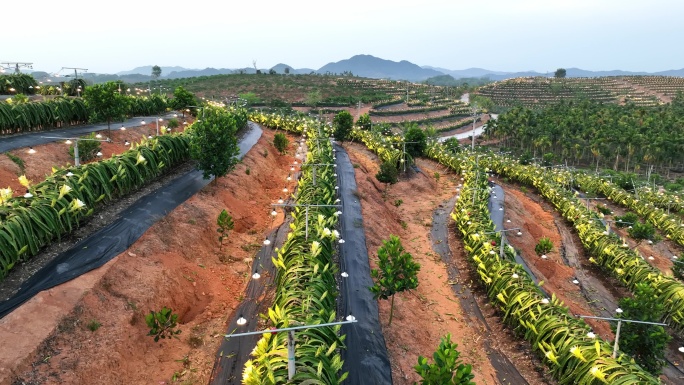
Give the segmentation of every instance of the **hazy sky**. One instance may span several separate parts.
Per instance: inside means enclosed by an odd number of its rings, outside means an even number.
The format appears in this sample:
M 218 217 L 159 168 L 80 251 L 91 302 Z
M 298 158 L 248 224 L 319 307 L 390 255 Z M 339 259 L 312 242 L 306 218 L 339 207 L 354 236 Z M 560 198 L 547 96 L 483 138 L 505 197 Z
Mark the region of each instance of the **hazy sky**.
M 559 67 L 598 70 L 658 71 L 684 68 L 684 51 L 680 48 L 684 34 L 684 0 L 482 0 L 476 1 L 448 0 L 363 0 L 328 1 L 294 0 L 219 1 L 197 0 L 176 1 L 120 0 L 109 2 L 86 0 L 47 1 L 39 0 L 30 2 L 4 1 L 1 7 L 3 33 L 0 43 L 0 61 L 33 62 L 35 70 L 57 72 L 63 67 L 85 67 L 92 73 L 113 73 L 145 65 L 228 68 L 250 67 L 255 59 L 259 68 L 269 68 L 282 62 L 296 68 L 318 68 L 330 62 L 346 59 L 357 54 L 368 54 L 395 61 L 407 60 L 417 64 L 453 69 L 477 67 L 500 71 L 525 71 L 552 72 Z

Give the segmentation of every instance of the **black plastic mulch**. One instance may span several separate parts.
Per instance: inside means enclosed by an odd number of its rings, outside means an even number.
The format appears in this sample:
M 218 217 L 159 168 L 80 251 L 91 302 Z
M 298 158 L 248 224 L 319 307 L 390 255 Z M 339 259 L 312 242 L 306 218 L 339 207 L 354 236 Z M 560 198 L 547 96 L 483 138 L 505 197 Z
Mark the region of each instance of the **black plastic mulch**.
M 77 243 L 74 247 L 62 253 L 38 271 L 22 285 L 14 296 L 0 303 L 0 319 L 39 292 L 68 281 L 103 265 L 117 255 L 126 250 L 151 226 L 212 181 L 203 179 L 201 171 L 194 170 L 173 180 L 166 185 L 141 198 L 123 212 L 117 220 Z M 239 158 L 243 157 L 256 143 L 261 136 L 263 130 L 257 125 L 250 122 L 250 129 L 239 141 L 240 151 Z
M 53 142 L 60 139 L 48 138 L 43 138 L 46 136 L 65 138 L 71 138 L 92 132 L 107 130 L 107 123 L 101 123 L 99 124 L 88 124 L 55 129 L 45 130 L 19 134 L 2 138 L 0 141 L 0 153 L 13 150 L 17 148 L 36 146 L 47 143 Z M 109 125 L 111 130 L 119 130 L 122 125 L 127 127 L 140 126 L 142 120 L 153 121 L 157 116 L 142 116 L 128 119 L 122 122 L 113 122 Z M 167 114 L 162 116 L 169 119 L 172 115 Z
M 352 314 L 359 322 L 342 325 L 342 333 L 346 335 L 345 343 L 346 347 L 341 353 L 344 361 L 343 370 L 349 373 L 347 384 L 368 384 L 379 385 L 392 384 L 391 368 L 379 319 L 378 305 L 369 289 L 373 284 L 370 274 L 370 269 L 360 202 L 355 193 L 357 189 L 353 167 L 347 154 L 342 147 L 335 145 L 337 170 L 340 189 L 340 198 L 343 204 L 341 219 L 341 235 L 345 242 L 340 249 L 340 269 L 348 273 L 350 277 L 341 279 L 338 301 L 338 313 L 342 318 Z
M 268 236 L 270 244 L 262 247 L 254 258 L 253 267 L 250 275 L 257 272 L 262 276 L 256 280 L 251 278 L 247 286 L 244 299 L 236 310 L 232 319 L 228 320 L 227 334 L 257 331 L 260 327 L 258 322 L 260 314 L 266 314 L 272 301 L 273 287 L 276 272 L 272 260 L 275 255 L 275 248 L 282 246 L 290 230 L 289 226 L 293 219 L 289 214 L 286 221 Z M 261 335 L 252 335 L 232 338 L 224 338 L 217 352 L 209 383 L 214 385 L 233 384 L 241 384 L 243 368 Z M 248 322 L 243 325 L 237 325 L 237 321 L 241 316 Z

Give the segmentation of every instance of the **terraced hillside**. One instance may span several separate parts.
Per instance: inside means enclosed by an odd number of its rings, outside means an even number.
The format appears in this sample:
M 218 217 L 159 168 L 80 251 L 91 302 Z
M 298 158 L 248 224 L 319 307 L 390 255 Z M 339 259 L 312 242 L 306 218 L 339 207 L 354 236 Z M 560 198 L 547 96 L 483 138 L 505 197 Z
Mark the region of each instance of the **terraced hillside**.
M 477 92 L 481 95 L 490 98 L 499 109 L 519 105 L 531 108 L 536 108 L 555 103 L 563 100 L 588 99 L 601 102 L 623 104 L 632 103 L 639 106 L 652 106 L 669 102 L 677 91 L 684 91 L 684 79 L 676 77 L 652 76 L 626 76 L 622 77 L 574 78 L 556 78 L 532 77 L 509 79 L 491 84 L 483 87 Z

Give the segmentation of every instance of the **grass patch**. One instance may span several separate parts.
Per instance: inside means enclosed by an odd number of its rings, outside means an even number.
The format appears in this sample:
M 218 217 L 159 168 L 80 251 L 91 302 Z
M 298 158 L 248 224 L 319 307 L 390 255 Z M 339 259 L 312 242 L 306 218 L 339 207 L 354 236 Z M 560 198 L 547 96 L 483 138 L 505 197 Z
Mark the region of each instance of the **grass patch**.
M 18 166 L 20 170 L 18 174 L 16 175 L 24 175 L 25 173 L 25 164 L 23 160 L 17 156 L 8 152 L 4 154 L 6 154 L 8 158 Z
M 94 319 L 93 319 L 87 324 L 87 328 L 91 331 L 94 332 L 98 330 L 101 326 L 102 324 L 98 321 Z

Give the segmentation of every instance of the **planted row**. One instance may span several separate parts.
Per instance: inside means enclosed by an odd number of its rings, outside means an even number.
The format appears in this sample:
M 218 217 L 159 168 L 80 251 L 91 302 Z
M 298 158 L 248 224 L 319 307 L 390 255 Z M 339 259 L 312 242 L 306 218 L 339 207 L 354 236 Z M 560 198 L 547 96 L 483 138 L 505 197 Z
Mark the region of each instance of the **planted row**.
M 4 102 L 0 102 L 0 135 L 4 135 L 43 130 L 70 125 L 101 122 L 111 119 L 122 119 L 126 116 L 136 116 L 157 114 L 166 110 L 170 103 L 165 96 L 155 95 L 148 97 L 139 97 L 118 95 L 119 99 L 116 106 L 103 107 L 104 102 L 100 101 L 92 106 L 88 104 L 87 98 L 76 98 L 58 97 L 53 99 L 42 101 L 9 104 Z
M 0 279 L 4 277 L 18 262 L 27 260 L 38 253 L 40 249 L 56 239 L 69 233 L 86 217 L 92 214 L 98 206 L 127 194 L 149 182 L 167 169 L 189 158 L 188 137 L 182 134 L 161 136 L 150 140 L 145 139 L 124 153 L 99 162 L 62 169 L 53 169 L 53 173 L 40 183 L 33 185 L 23 177 L 19 179 L 28 190 L 28 194 L 23 197 L 9 198 L 0 202 Z
M 475 169 L 473 159 L 465 154 L 459 156 L 449 153 L 441 144 L 434 144 L 428 148 L 428 156 L 464 175 L 464 185 L 452 215 L 463 238 L 465 249 L 487 290 L 488 297 L 503 312 L 505 321 L 509 324 L 532 345 L 533 349 L 540 352 L 560 384 L 596 384 L 600 383 L 623 384 L 658 384 L 658 380 L 643 370 L 628 357 L 622 354 L 616 359 L 612 359 L 612 347 L 606 342 L 592 337 L 589 326 L 583 321 L 574 318 L 563 304 L 554 297 L 547 299 L 520 265 L 509 260 L 500 258 L 495 245 L 500 239 L 486 233 L 494 232 L 495 228 L 487 208 L 488 198 L 486 179 L 476 177 L 486 169 Z
M 89 118 L 89 114 L 84 102 L 82 99 L 60 97 L 54 99 L 41 102 L 34 102 L 19 104 L 0 103 L 0 134 L 10 134 L 40 130 L 53 127 L 58 127 L 66 125 L 81 124 L 87 123 Z
M 618 238 L 606 232 L 595 213 L 587 209 L 574 193 L 563 186 L 567 183 L 566 176 L 561 172 L 544 171 L 540 168 L 530 165 L 522 165 L 509 158 L 492 155 L 481 160 L 495 172 L 523 184 L 535 187 L 543 197 L 553 204 L 558 212 L 575 227 L 585 249 L 592 257 L 590 261 L 597 264 L 608 271 L 633 291 L 637 283 L 648 283 L 654 290 L 665 307 L 665 315 L 663 321 L 667 323 L 680 335 L 684 330 L 684 286 L 673 277 L 665 276 L 641 257 Z M 639 214 L 652 221 L 656 219 L 658 223 L 663 223 L 662 209 L 652 209 L 647 216 L 645 210 Z M 626 192 L 614 191 L 611 199 L 620 204 L 624 204 L 630 201 L 630 194 Z M 634 205 L 635 212 L 639 205 Z
M 683 246 L 684 246 L 684 224 L 681 220 L 681 217 L 675 214 L 670 214 L 663 208 L 667 206 L 659 199 L 659 195 L 653 193 L 649 194 L 639 193 L 639 198 L 627 191 L 610 182 L 597 177 L 584 173 L 574 173 L 575 183 L 585 190 L 600 194 L 606 197 L 617 204 L 630 209 L 662 231 L 668 238 Z
M 335 229 L 337 222 L 337 207 L 310 208 L 308 214 L 302 204 L 330 205 L 337 204 L 335 167 L 329 166 L 316 168 L 316 184 L 313 183 L 313 174 L 311 168 L 304 167 L 299 181 L 295 200 L 298 206 L 293 209 L 291 231 L 274 261 L 277 270 L 275 283 L 276 291 L 274 302 L 267 315 L 273 327 L 280 328 L 336 322 L 336 307 L 338 267 L 333 260 L 340 234 Z M 339 384 L 347 377 L 347 373 L 341 374 L 342 362 L 339 350 L 344 347 L 344 336 L 340 336 L 340 326 L 305 329 L 297 332 L 297 346 L 295 351 L 296 373 L 291 383 Z M 259 341 L 252 354 L 253 358 L 246 363 L 243 376 L 243 384 L 275 384 L 288 383 L 287 333 L 265 333 Z M 308 150 L 305 163 L 333 164 L 335 160 L 330 141 L 324 140 L 328 135 L 319 135 L 319 129 L 325 129 L 312 121 L 298 118 L 269 115 L 253 114 L 251 120 L 264 124 L 272 123 L 276 127 L 306 133 Z

